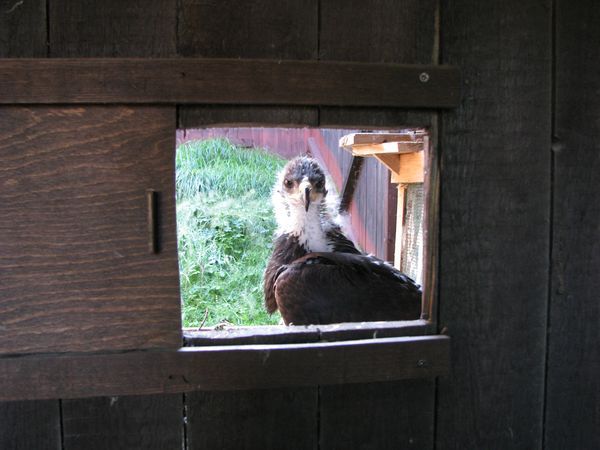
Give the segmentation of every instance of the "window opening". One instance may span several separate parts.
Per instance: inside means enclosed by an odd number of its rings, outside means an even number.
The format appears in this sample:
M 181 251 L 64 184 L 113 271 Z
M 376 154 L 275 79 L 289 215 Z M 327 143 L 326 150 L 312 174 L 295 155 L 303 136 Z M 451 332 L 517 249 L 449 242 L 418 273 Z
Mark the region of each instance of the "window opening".
M 234 326 L 276 325 L 282 323 L 279 314 L 269 315 L 265 309 L 263 295 L 263 272 L 272 248 L 273 235 L 276 226 L 271 201 L 272 190 L 277 174 L 289 159 L 306 154 L 317 160 L 326 173 L 328 197 L 340 199 L 353 190 L 350 200 L 341 218 L 345 233 L 361 251 L 372 254 L 393 264 L 421 284 L 423 260 L 423 157 L 414 158 L 414 154 L 423 149 L 423 130 L 403 130 L 366 132 L 351 129 L 261 128 L 229 127 L 178 131 L 176 165 L 178 243 L 183 322 L 184 328 L 230 328 Z M 356 168 L 356 157 L 366 162 L 353 179 L 351 171 Z M 412 178 L 407 178 L 410 155 L 422 165 L 412 164 L 410 171 Z M 374 139 L 369 145 L 351 140 Z M 397 159 L 392 149 L 402 147 Z M 377 161 L 367 161 L 367 156 L 374 156 Z M 392 139 L 402 139 L 399 145 Z

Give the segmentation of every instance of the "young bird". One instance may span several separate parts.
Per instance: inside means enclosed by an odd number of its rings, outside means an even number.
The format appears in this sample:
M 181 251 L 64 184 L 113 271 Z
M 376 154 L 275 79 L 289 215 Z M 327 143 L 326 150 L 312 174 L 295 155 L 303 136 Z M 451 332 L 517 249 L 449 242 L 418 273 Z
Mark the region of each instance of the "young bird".
M 264 277 L 265 305 L 269 313 L 279 310 L 285 323 L 296 325 L 378 320 L 400 320 L 417 319 L 420 313 L 421 291 L 413 281 L 388 264 L 372 256 L 362 254 L 353 243 L 343 233 L 337 212 L 327 200 L 326 176 L 316 160 L 306 157 L 299 157 L 290 161 L 279 174 L 273 192 L 272 200 L 278 226 L 271 256 L 268 262 Z

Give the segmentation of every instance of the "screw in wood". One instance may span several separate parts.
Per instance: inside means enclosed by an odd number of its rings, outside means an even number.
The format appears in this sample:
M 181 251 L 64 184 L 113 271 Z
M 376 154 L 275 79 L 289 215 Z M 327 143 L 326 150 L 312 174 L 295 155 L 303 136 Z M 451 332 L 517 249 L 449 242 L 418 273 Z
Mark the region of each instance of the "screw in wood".
M 425 83 L 429 81 L 430 77 L 430 75 L 426 72 L 422 72 L 419 76 L 419 80 L 423 83 Z

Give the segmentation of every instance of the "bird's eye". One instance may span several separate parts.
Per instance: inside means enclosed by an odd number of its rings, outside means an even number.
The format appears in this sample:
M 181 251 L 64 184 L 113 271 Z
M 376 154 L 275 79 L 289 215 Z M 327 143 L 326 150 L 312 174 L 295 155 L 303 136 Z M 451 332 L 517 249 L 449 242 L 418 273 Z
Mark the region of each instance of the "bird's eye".
M 293 184 L 292 180 L 286 178 L 285 180 L 284 178 L 284 183 L 283 183 L 285 187 L 289 189 L 290 188 L 294 185 Z

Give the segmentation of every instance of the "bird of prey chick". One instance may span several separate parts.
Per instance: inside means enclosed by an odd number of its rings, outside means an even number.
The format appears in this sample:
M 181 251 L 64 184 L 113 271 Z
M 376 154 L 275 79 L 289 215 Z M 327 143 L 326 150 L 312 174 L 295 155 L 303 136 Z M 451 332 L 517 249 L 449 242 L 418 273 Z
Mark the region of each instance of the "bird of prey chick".
M 264 276 L 264 292 L 266 309 L 270 313 L 279 310 L 285 323 L 299 325 L 388 320 L 411 320 L 419 318 L 421 306 L 421 290 L 412 280 L 387 263 L 372 256 L 363 254 L 343 233 L 340 225 L 336 219 L 337 213 L 327 200 L 326 176 L 316 160 L 306 157 L 299 157 L 290 161 L 279 174 L 273 190 L 272 200 L 278 227 L 272 251 Z

